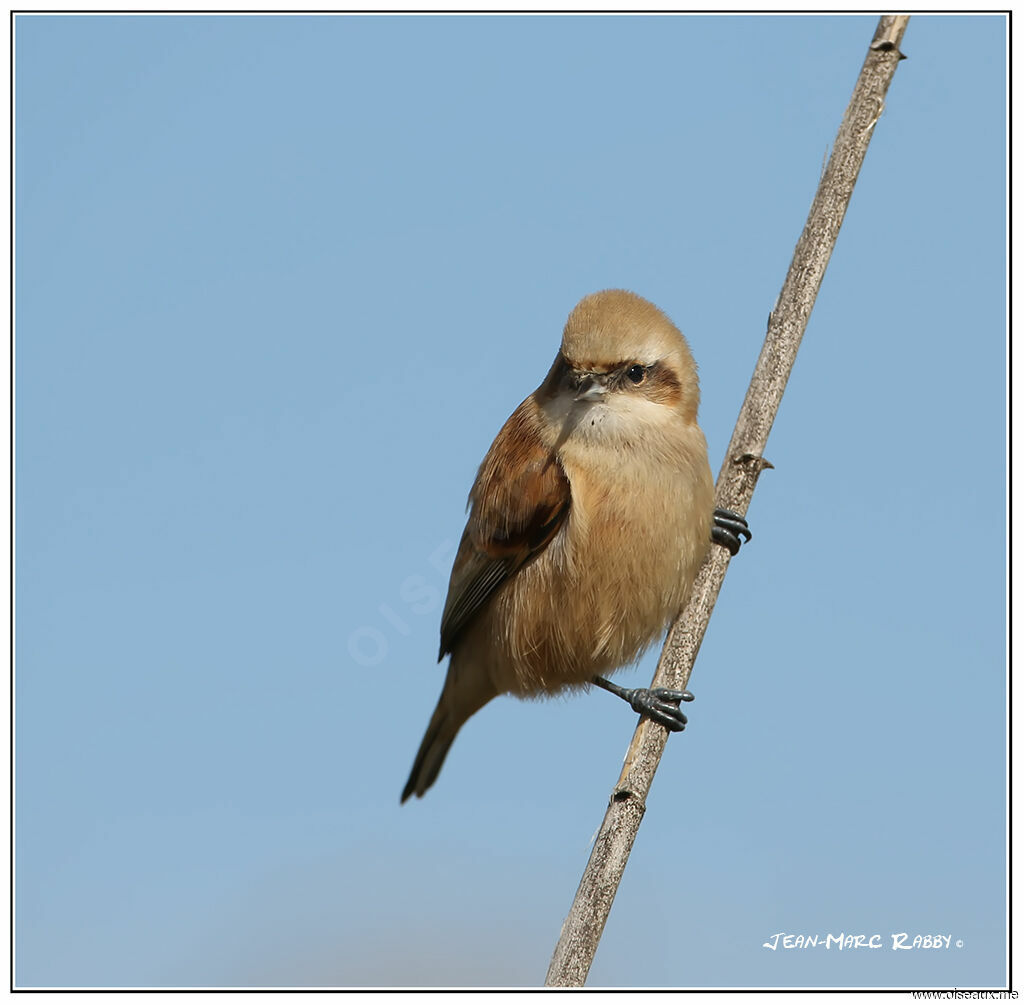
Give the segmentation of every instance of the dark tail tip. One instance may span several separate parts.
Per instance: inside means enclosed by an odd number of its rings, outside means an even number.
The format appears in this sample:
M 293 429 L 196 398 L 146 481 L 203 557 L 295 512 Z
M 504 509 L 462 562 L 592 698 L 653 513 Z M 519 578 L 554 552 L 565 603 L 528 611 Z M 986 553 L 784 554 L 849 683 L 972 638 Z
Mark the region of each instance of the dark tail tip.
M 402 792 L 400 804 L 404 804 L 413 793 L 421 797 L 435 781 L 445 759 L 448 750 L 455 737 L 457 729 L 453 730 L 448 726 L 448 716 L 439 702 L 419 748 L 408 779 Z

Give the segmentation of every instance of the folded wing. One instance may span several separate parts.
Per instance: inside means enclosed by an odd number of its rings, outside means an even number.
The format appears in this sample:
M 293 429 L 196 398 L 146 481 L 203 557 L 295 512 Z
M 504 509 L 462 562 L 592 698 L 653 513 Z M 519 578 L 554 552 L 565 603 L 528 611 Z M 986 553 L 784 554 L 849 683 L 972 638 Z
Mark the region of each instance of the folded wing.
M 567 518 L 571 501 L 569 482 L 553 450 L 542 444 L 534 400 L 528 398 L 504 424 L 482 464 L 470 494 L 471 512 L 455 559 L 441 625 L 440 659 L 454 647 L 463 631 L 499 588 L 548 545 Z

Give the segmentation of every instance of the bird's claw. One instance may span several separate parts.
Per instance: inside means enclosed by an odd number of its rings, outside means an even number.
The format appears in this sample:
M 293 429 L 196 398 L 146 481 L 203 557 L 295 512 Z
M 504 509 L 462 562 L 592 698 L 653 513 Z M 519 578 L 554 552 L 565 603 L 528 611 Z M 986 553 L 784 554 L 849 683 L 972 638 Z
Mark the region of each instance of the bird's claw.
M 743 539 L 749 541 L 752 537 L 747 521 L 740 515 L 722 508 L 716 508 L 713 514 L 712 541 L 724 547 L 734 556 L 738 553 Z
M 663 726 L 671 732 L 683 731 L 687 723 L 687 719 L 678 706 L 684 701 L 692 701 L 694 697 L 690 691 L 660 688 L 640 688 L 629 690 L 627 699 L 634 711 Z

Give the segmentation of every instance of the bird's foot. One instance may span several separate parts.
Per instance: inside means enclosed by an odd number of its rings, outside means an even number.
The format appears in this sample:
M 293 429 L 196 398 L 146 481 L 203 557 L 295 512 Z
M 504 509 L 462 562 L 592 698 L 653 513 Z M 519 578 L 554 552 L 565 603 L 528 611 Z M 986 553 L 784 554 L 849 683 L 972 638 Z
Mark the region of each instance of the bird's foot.
M 656 722 L 672 732 L 682 731 L 687 723 L 687 718 L 678 707 L 682 701 L 692 701 L 694 697 L 690 692 L 664 688 L 638 688 L 629 690 L 629 695 L 626 699 L 637 713 Z
M 594 677 L 593 682 L 626 701 L 639 714 L 663 726 L 671 732 L 683 731 L 687 723 L 687 719 L 680 709 L 680 703 L 692 701 L 694 697 L 689 691 L 664 688 L 639 688 L 631 689 L 623 688 L 601 677 Z
M 713 516 L 712 541 L 726 548 L 733 557 L 737 554 L 744 538 L 749 541 L 752 537 L 747 521 L 741 516 L 727 509 L 715 508 Z

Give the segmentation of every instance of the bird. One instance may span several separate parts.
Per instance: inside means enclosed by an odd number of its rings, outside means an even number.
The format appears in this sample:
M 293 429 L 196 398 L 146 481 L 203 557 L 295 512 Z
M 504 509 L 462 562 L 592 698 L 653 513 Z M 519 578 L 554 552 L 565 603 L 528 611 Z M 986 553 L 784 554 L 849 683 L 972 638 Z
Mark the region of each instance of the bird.
M 693 695 L 669 689 L 623 688 L 602 676 L 634 662 L 663 634 L 684 605 L 712 539 L 735 553 L 750 533 L 743 516 L 716 508 L 705 437 L 697 422 L 699 389 L 696 365 L 688 343 L 676 325 L 656 305 L 628 290 L 607 289 L 585 296 L 569 314 L 556 358 L 542 383 L 506 420 L 481 464 L 469 495 L 469 517 L 455 557 L 441 620 L 439 662 L 450 653 L 446 680 L 400 798 L 422 797 L 435 781 L 454 738 L 467 720 L 496 696 L 540 697 L 595 684 L 627 700 L 635 710 L 676 732 L 687 724 L 678 704 Z

